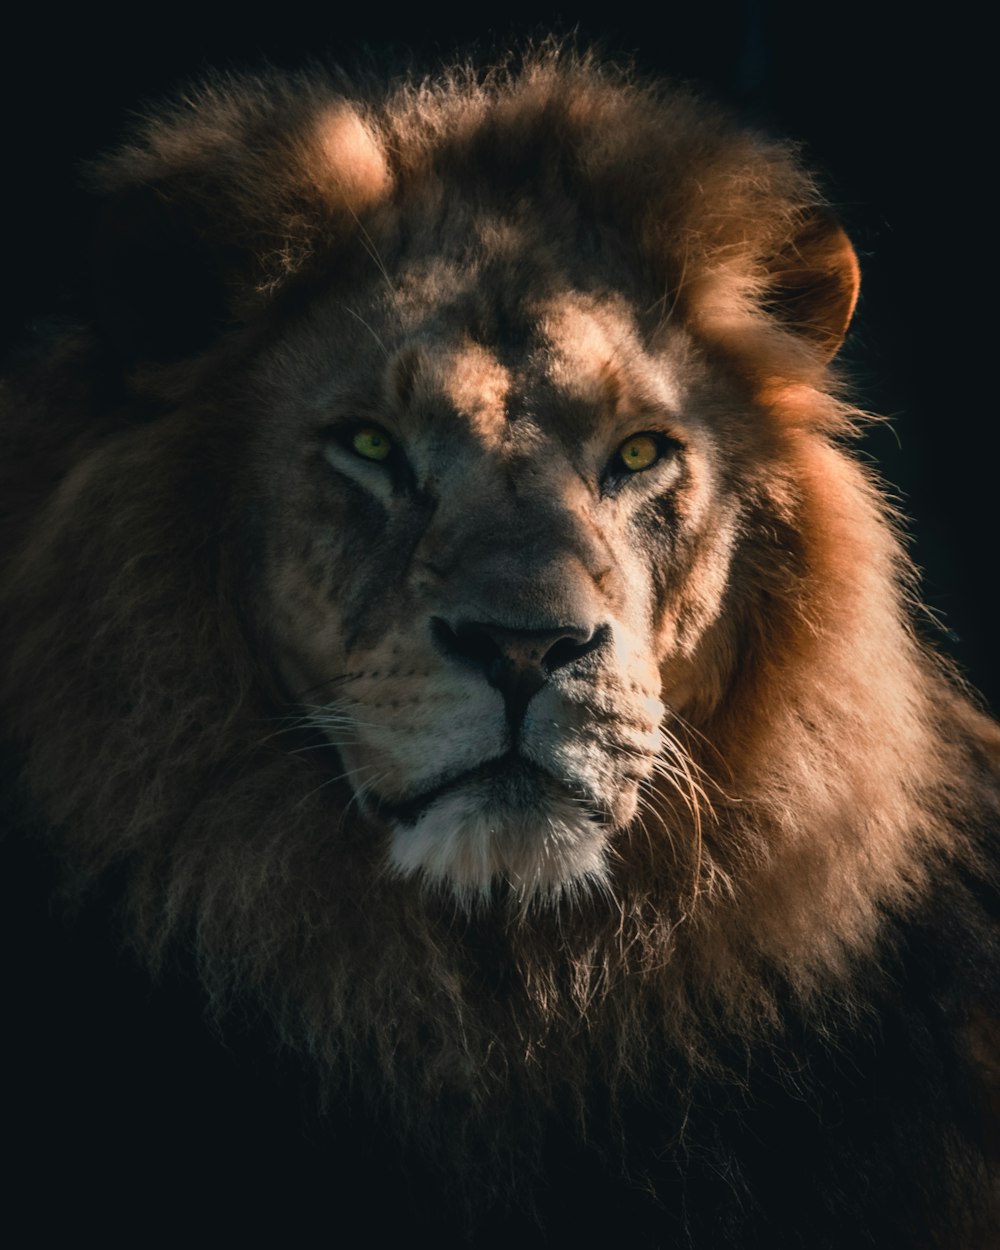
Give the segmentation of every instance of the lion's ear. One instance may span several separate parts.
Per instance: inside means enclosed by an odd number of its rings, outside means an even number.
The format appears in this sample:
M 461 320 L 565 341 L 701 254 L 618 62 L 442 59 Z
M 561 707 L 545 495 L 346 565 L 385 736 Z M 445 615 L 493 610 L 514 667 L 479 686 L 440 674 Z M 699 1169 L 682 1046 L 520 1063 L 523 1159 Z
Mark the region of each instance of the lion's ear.
M 860 270 L 855 252 L 844 230 L 829 210 L 816 210 L 805 219 L 792 241 L 778 255 L 770 267 L 767 302 L 779 318 L 797 333 L 820 349 L 826 359 L 832 358 L 843 342 L 856 305 L 860 283 Z
M 97 324 L 107 342 L 125 364 L 177 360 L 204 350 L 227 327 L 254 319 L 279 292 L 355 234 L 360 216 L 387 197 L 392 181 L 382 142 L 352 103 L 317 89 L 302 98 L 291 99 L 287 82 L 227 82 L 142 120 L 132 141 L 93 168 L 89 182 L 104 197 L 93 247 Z

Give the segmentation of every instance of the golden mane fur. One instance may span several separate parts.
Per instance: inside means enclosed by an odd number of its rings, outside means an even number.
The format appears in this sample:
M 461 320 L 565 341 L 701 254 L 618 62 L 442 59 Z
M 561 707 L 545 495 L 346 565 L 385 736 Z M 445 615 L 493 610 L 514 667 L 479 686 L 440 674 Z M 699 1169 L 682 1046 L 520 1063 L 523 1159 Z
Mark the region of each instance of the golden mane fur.
M 287 1045 L 312 1057 L 331 1107 L 347 1076 L 390 1115 L 400 1137 L 503 1190 L 506 1172 L 537 1165 L 547 1124 L 557 1110 L 587 1133 L 623 1099 L 698 1103 L 698 1090 L 735 1081 L 741 1054 L 767 1053 L 792 1085 L 800 1051 L 782 1049 L 793 1019 L 817 1039 L 874 1034 L 879 987 L 894 982 L 904 933 L 943 879 L 994 880 L 982 832 L 997 825 L 999 735 L 913 629 L 913 574 L 877 479 L 848 449 L 854 418 L 828 365 L 851 316 L 857 276 L 853 255 L 794 150 L 742 129 L 685 92 L 646 86 L 591 60 L 547 49 L 487 75 L 462 69 L 385 89 L 320 73 L 219 80 L 154 113 L 90 175 L 106 204 L 96 326 L 65 338 L 39 371 L 11 382 L 11 511 L 0 591 L 3 707 L 29 795 L 65 859 L 71 893 L 118 874 L 130 940 L 154 966 L 170 951 L 190 950 L 214 1007 L 262 1003 Z M 504 202 L 521 214 L 523 232 L 478 233 L 476 266 L 545 298 L 539 238 L 559 268 L 561 236 L 616 259 L 645 345 L 682 328 L 701 369 L 723 379 L 742 409 L 712 413 L 716 473 L 739 504 L 731 559 L 692 557 L 691 605 L 674 623 L 677 639 L 661 697 L 677 715 L 666 724 L 662 771 L 635 818 L 610 839 L 604 881 L 534 896 L 499 880 L 470 903 L 421 877 L 386 870 L 385 838 L 290 701 L 260 602 L 262 536 L 249 476 L 250 423 L 267 421 L 313 346 L 311 312 L 332 283 L 351 315 L 337 323 L 344 356 L 387 332 L 350 299 L 409 238 L 465 229 L 477 211 Z M 987 1165 L 961 1157 L 955 1168 L 968 1177 Z M 192 322 L 177 319 L 191 290 Z

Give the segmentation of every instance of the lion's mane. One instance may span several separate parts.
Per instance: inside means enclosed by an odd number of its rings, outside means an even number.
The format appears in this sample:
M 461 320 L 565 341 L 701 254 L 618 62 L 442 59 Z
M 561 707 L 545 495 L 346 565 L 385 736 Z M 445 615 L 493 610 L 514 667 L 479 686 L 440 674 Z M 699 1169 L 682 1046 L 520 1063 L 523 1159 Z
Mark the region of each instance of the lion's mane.
M 285 1043 L 312 1058 L 329 1108 L 347 1085 L 388 1115 L 394 1135 L 450 1173 L 458 1193 L 506 1192 L 510 1173 L 545 1169 L 553 1123 L 654 1192 L 649 1226 L 700 1245 L 986 1245 L 993 1217 L 982 1206 L 989 1160 L 979 1116 L 990 1071 L 998 969 L 992 923 L 999 735 L 912 628 L 913 575 L 877 481 L 846 449 L 852 418 L 828 369 L 852 276 L 817 190 L 791 150 L 739 129 L 687 94 L 645 87 L 588 60 L 547 52 L 511 72 L 453 74 L 384 91 L 321 74 L 219 81 L 152 115 L 91 177 L 105 199 L 94 325 L 69 336 L 9 385 L 7 562 L 0 583 L 4 711 L 30 802 L 61 851 L 70 895 L 110 879 L 119 884 L 129 938 L 154 966 L 174 951 L 191 955 L 216 1010 L 262 1003 Z M 685 720 L 673 728 L 690 776 L 616 840 L 609 886 L 568 900 L 524 905 L 498 885 L 493 899 L 465 909 L 444 893 L 385 871 L 383 843 L 304 739 L 278 732 L 287 709 L 254 614 L 258 517 L 242 492 L 240 374 L 275 327 L 302 316 L 329 273 L 358 274 L 405 224 L 408 202 L 460 193 L 486 180 L 544 203 L 571 194 L 598 228 L 628 232 L 623 264 L 645 265 L 664 293 L 658 316 L 687 324 L 714 366 L 737 378 L 760 414 L 755 478 L 743 482 L 743 545 L 725 606 L 683 675 Z

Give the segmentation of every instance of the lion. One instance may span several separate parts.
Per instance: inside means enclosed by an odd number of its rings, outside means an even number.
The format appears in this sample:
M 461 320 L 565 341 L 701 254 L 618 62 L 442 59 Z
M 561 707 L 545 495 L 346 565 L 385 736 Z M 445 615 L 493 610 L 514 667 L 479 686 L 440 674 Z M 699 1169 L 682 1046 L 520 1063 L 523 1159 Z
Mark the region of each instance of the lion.
M 100 203 L 91 317 L 47 343 L 7 383 L 1 699 L 25 816 L 58 855 L 65 897 L 110 896 L 127 941 L 150 969 L 195 969 L 214 1020 L 257 1020 L 311 1092 L 314 1150 L 348 1123 L 339 1165 L 309 1173 L 316 1206 L 363 1214 L 374 1238 L 432 1226 L 442 1244 L 593 1244 L 610 1236 L 629 1246 L 986 1248 L 997 1237 L 999 731 L 916 627 L 916 582 L 892 504 L 849 440 L 860 419 L 833 364 L 855 312 L 860 268 L 849 240 L 794 148 L 742 127 L 693 93 L 548 45 L 488 71 L 467 67 L 386 83 L 325 70 L 214 79 L 152 112 L 87 175 Z

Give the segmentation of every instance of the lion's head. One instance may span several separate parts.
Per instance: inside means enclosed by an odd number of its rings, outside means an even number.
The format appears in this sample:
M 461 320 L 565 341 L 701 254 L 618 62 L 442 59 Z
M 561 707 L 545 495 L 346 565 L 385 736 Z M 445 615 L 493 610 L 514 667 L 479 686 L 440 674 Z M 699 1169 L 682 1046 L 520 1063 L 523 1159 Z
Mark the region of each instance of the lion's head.
M 252 85 L 204 95 L 194 111 L 160 117 L 98 176 L 118 201 L 114 223 L 144 221 L 146 255 L 170 230 L 224 260 L 231 318 L 274 328 L 229 375 L 233 479 L 244 525 L 253 519 L 247 610 L 293 726 L 318 733 L 332 805 L 331 837 L 344 819 L 370 828 L 389 868 L 470 898 L 506 881 L 522 899 L 605 883 L 629 826 L 685 824 L 685 841 L 710 796 L 685 740 L 731 694 L 747 656 L 747 626 L 802 579 L 805 557 L 788 515 L 793 473 L 782 459 L 805 434 L 777 429 L 770 391 L 815 386 L 850 317 L 858 279 L 852 250 L 786 152 L 733 129 L 683 96 L 660 98 L 593 70 L 538 61 L 518 80 L 401 89 L 385 101 L 350 102 L 316 81 L 268 93 Z M 129 346 L 163 355 L 163 312 L 155 292 Z M 134 318 L 136 275 L 107 281 Z M 808 420 L 830 424 L 825 400 Z

